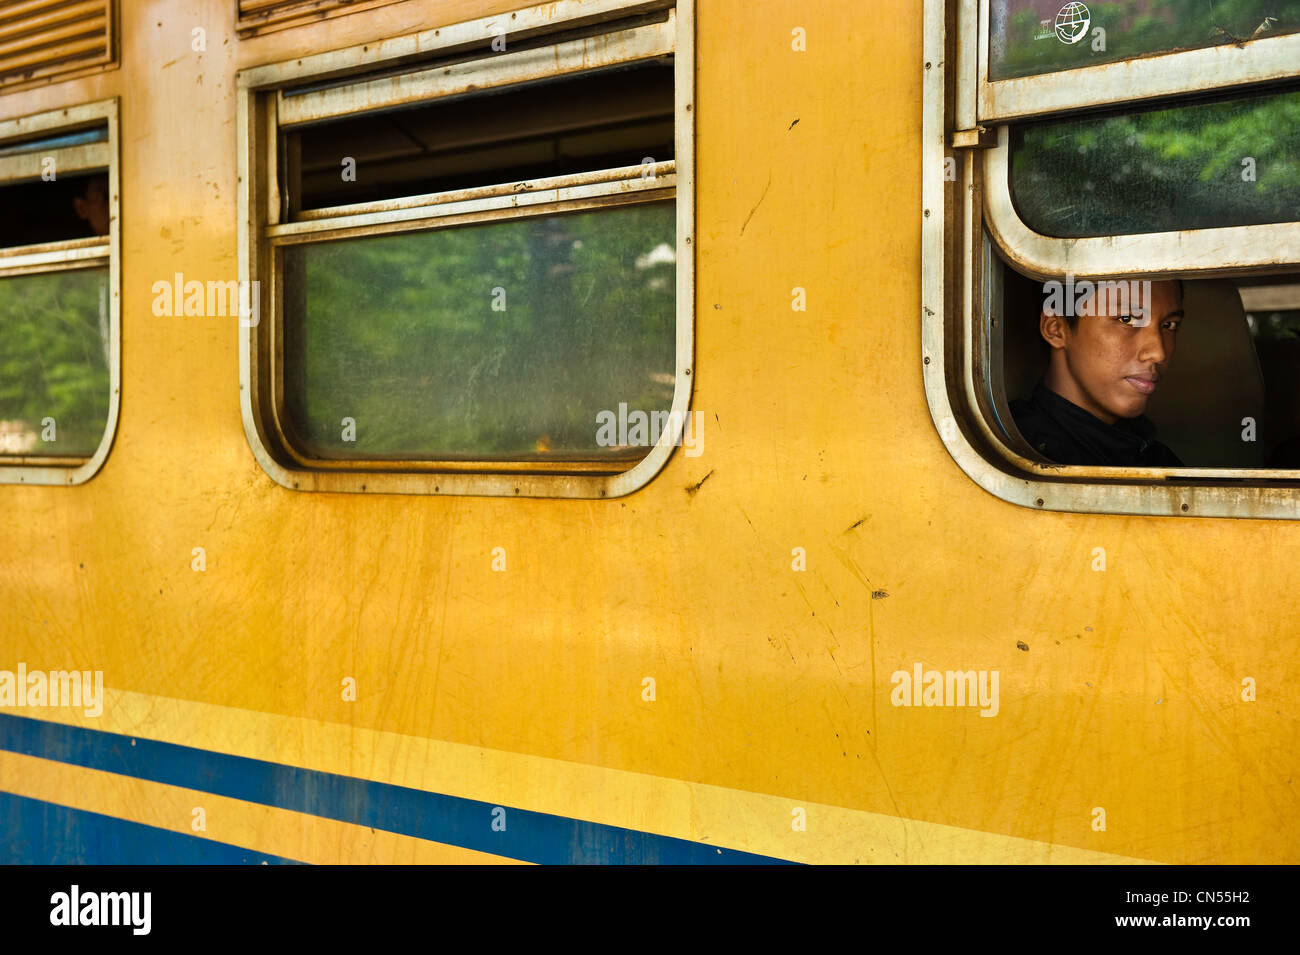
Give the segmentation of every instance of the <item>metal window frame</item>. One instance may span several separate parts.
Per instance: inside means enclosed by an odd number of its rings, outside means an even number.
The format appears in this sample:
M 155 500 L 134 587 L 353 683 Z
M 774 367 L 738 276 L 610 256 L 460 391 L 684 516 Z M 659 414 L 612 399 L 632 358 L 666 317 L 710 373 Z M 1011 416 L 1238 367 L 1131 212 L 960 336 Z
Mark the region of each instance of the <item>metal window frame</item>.
M 120 409 L 121 367 L 120 299 L 120 263 L 119 100 L 112 98 L 0 122 L 0 144 L 32 139 L 101 124 L 107 125 L 107 142 L 58 148 L 42 154 L 33 152 L 0 158 L 0 179 L 7 181 L 40 177 L 39 163 L 45 154 L 57 156 L 56 172 L 108 167 L 110 230 L 108 237 L 95 237 L 0 249 L 0 278 L 106 266 L 108 274 L 109 370 L 109 404 L 104 433 L 95 451 L 90 456 L 0 455 L 0 484 L 77 486 L 88 481 L 102 468 L 114 441 Z M 36 162 L 34 177 L 29 166 L 32 159 Z
M 996 157 L 978 157 L 977 138 L 960 136 L 960 131 L 974 127 L 981 78 L 971 66 L 970 50 L 976 36 L 984 43 L 987 20 L 976 16 L 976 4 L 987 0 L 924 0 L 924 44 L 921 244 L 922 376 L 931 417 L 948 454 L 977 485 L 1004 501 L 1037 510 L 1186 517 L 1300 519 L 1300 471 L 1218 468 L 1124 468 L 1056 465 L 1033 460 L 1008 446 L 1008 439 L 990 423 L 1008 414 L 993 380 L 999 368 L 1000 330 L 984 319 L 996 291 L 996 277 L 987 244 L 993 224 L 1004 230 L 999 238 L 1018 250 L 1010 260 L 1043 278 L 1061 272 L 1065 261 L 1079 274 L 1107 274 L 1106 264 L 1119 264 L 1113 239 L 1063 259 L 1062 249 L 1038 246 L 1034 234 L 1010 233 L 998 189 L 1005 191 L 1006 176 L 989 178 Z M 1204 278 L 1209 270 L 1208 248 L 1184 248 L 1184 259 L 1166 242 L 1162 267 Z M 1146 245 L 1128 255 L 1149 255 L 1164 237 L 1145 236 Z M 1131 257 L 1115 272 L 1126 275 L 1141 274 Z M 1240 271 L 1247 266 L 1219 263 L 1218 272 Z M 956 181 L 945 180 L 945 167 L 955 162 Z M 1272 226 L 1251 226 L 1253 238 Z M 1077 250 L 1082 240 L 1067 240 Z M 1028 242 L 1028 252 L 1015 243 Z
M 1121 104 L 1281 80 L 1296 75 L 1296 64 L 1300 62 L 1300 32 L 1198 49 L 1156 54 L 1079 68 L 999 80 L 989 79 L 990 41 L 990 0 L 961 0 L 965 3 L 978 3 L 978 120 L 996 123 L 1026 119 L 1059 112 Z
M 624 496 L 647 484 L 667 463 L 679 436 L 668 432 L 638 461 L 435 461 L 315 459 L 300 453 L 282 427 L 282 254 L 286 246 L 329 239 L 388 234 L 653 201 L 675 200 L 677 229 L 676 302 L 676 375 L 671 411 L 688 421 L 694 350 L 694 0 L 563 0 L 374 43 L 240 71 L 237 78 L 239 280 L 260 282 L 260 322 L 240 321 L 240 405 L 246 436 L 258 464 L 283 488 L 315 491 L 599 499 Z M 667 56 L 674 56 L 676 159 L 656 164 L 313 210 L 285 222 L 277 150 L 279 131 L 293 125 L 464 93 L 484 85 L 503 85 Z M 666 20 L 579 39 L 432 68 L 413 66 L 410 72 L 376 79 L 366 73 L 404 64 L 417 55 L 433 59 L 482 49 L 503 32 L 513 42 L 664 10 Z M 357 74 L 357 81 L 286 97 L 285 90 L 313 81 L 345 79 Z
M 337 86 L 287 95 L 285 89 L 277 93 L 277 113 L 281 129 L 374 111 L 386 110 L 449 97 L 519 84 L 542 76 L 553 79 L 673 54 L 676 34 L 675 11 L 669 7 L 667 20 L 514 52 L 507 50 L 484 59 L 464 61 Z
M 1293 222 L 1139 234 L 1068 238 L 1049 237 L 1034 231 L 1024 222 L 1014 204 L 1010 186 L 1010 124 L 999 125 L 997 147 L 982 151 L 985 221 L 1006 260 L 1028 275 L 1046 279 L 1071 273 L 1081 276 L 1109 275 L 1131 277 L 1153 274 L 1173 274 L 1188 278 L 1203 278 L 1247 269 L 1295 269 L 1300 263 L 1300 222 Z

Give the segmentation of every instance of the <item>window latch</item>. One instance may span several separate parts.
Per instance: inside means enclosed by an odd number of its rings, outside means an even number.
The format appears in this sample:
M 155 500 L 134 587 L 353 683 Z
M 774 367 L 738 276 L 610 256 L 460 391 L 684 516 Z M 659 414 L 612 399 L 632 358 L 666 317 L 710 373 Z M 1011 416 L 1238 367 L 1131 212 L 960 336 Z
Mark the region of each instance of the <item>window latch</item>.
M 951 144 L 953 149 L 986 149 L 995 148 L 998 143 L 997 130 L 980 125 L 970 129 L 957 130 L 953 132 Z

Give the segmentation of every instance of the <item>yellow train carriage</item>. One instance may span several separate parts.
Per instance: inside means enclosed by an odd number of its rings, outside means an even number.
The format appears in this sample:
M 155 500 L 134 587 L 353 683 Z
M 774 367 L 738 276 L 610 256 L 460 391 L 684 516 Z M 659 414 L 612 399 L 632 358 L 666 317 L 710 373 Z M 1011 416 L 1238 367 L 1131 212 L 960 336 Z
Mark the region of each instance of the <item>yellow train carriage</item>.
M 1300 247 L 1295 221 L 1229 223 L 1231 244 L 1197 229 L 1053 236 L 1033 229 L 1004 185 L 1030 125 L 1206 96 L 1270 96 L 1300 74 L 1291 19 L 1257 38 L 1109 55 L 1077 40 L 1082 5 L 992 1 L 599 0 L 300 3 L 287 0 L 29 0 L 0 9 L 0 194 L 15 203 L 0 257 L 0 318 L 27 336 L 82 334 L 63 384 L 42 351 L 3 353 L 0 400 L 0 858 L 20 862 L 1296 862 L 1300 856 L 1296 787 L 1298 475 L 1191 443 L 1184 470 L 1060 468 L 1034 459 L 1007 423 L 1010 392 L 1034 374 L 1033 355 L 1017 351 L 1013 284 L 1063 273 L 1186 278 L 1193 323 L 1215 293 L 1238 296 L 1220 343 L 1248 327 L 1247 288 L 1292 300 Z M 998 38 L 1046 5 L 1051 32 L 1017 62 Z

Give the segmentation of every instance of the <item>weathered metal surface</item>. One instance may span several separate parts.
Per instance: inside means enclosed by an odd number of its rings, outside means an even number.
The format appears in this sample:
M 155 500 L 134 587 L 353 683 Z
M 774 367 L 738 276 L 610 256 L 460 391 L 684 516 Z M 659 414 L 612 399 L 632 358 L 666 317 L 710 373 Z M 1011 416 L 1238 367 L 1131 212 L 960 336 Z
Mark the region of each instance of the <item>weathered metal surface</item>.
M 677 180 L 672 163 L 664 163 L 667 175 L 643 176 L 641 167 L 633 167 L 616 176 L 605 173 L 566 176 L 369 204 L 312 211 L 294 222 L 266 226 L 266 236 L 277 242 L 302 241 L 326 234 L 331 236 L 377 234 L 448 219 L 458 221 L 484 221 L 533 209 L 537 214 L 583 208 L 594 208 L 619 202 L 670 198 L 675 194 Z
M 526 181 L 325 208 L 303 210 L 296 215 L 300 221 L 394 212 L 419 207 L 444 207 L 449 204 L 507 196 L 543 193 L 551 193 L 547 201 L 562 199 L 559 190 L 599 183 L 620 183 L 625 191 L 636 190 L 642 182 L 653 188 L 675 187 L 675 161 L 667 160 L 662 162 Z M 270 228 L 268 235 L 283 234 L 281 230 Z
M 1208 92 L 1232 86 L 1268 82 L 1294 76 L 1300 57 L 1300 34 L 1288 34 L 1245 43 L 1230 43 L 1201 49 L 1154 54 L 1079 69 L 1058 71 L 1030 77 L 989 81 L 987 57 L 980 59 L 978 120 L 991 122 L 1036 117 L 1091 106 L 1129 103 L 1192 92 Z M 979 0 L 986 50 L 988 0 Z
M 24 153 L 0 157 L 0 181 L 11 182 L 33 179 L 40 179 L 50 160 L 54 161 L 56 174 L 73 173 L 89 169 L 107 168 L 110 162 L 110 148 L 108 143 L 95 143 L 86 145 Z
M 380 109 L 391 109 L 424 101 L 503 86 L 553 78 L 672 55 L 677 32 L 674 16 L 667 20 L 626 30 L 514 52 L 492 52 L 488 57 L 305 93 L 280 93 L 278 105 L 279 121 L 284 128 Z
M 62 0 L 22 0 L 0 7 L 0 89 L 24 87 L 37 80 L 46 80 L 110 62 L 113 54 L 113 29 L 115 10 L 111 0 L 85 0 L 75 3 L 66 3 Z
M 241 167 L 265 179 L 248 141 L 237 163 L 235 131 L 260 116 L 234 83 L 233 72 L 441 29 L 455 17 L 499 15 L 503 5 L 400 3 L 239 43 L 229 0 L 127 4 L 123 69 L 0 98 L 4 118 L 122 96 L 123 398 L 117 441 L 100 475 L 79 488 L 0 486 L 0 665 L 103 670 L 104 712 L 28 707 L 31 718 L 236 756 L 793 859 L 853 862 L 1300 862 L 1296 785 L 1300 526 L 1295 523 L 1025 510 L 984 491 L 961 470 L 980 463 L 944 446 L 947 343 L 932 315 L 953 315 L 962 296 L 945 223 L 962 195 L 940 176 L 950 127 L 920 104 L 946 77 L 943 7 L 909 0 L 830 2 L 705 0 L 697 18 L 698 298 L 692 402 L 710 428 L 702 457 L 675 456 L 638 492 L 617 501 L 298 493 L 275 484 L 254 458 L 240 418 L 240 336 L 234 319 L 153 316 L 150 285 L 175 273 L 231 280 L 266 253 L 237 239 L 267 197 L 239 197 Z M 163 782 L 0 749 L 0 790 L 207 841 L 313 862 L 483 861 L 497 856 L 408 834 L 212 792 L 202 780 Z M 1001 672 L 1000 711 L 893 706 L 891 674 L 925 667 Z M 208 54 L 189 50 L 194 23 L 208 23 Z M 1241 700 L 1243 678 L 1258 680 L 1259 702 Z M 791 288 L 807 290 L 807 311 L 792 310 Z M 1108 570 L 1091 569 L 1093 547 L 1106 548 Z M 791 49 L 794 28 L 806 32 L 806 52 Z M 792 569 L 792 549 L 805 549 L 806 570 Z M 436 821 L 425 809 L 399 825 Z

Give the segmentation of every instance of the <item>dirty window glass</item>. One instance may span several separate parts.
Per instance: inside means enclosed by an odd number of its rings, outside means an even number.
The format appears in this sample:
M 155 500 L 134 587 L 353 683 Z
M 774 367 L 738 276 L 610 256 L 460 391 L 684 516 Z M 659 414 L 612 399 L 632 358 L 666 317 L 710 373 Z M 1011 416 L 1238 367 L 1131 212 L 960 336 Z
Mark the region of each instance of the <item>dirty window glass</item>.
M 108 274 L 106 267 L 35 275 L 0 278 L 0 461 L 6 456 L 34 456 L 87 457 L 97 449 L 107 425 L 110 391 L 109 363 Z
M 1300 221 L 1300 90 L 1277 94 L 1206 102 L 1186 106 L 1013 127 L 1011 136 L 1010 191 L 1022 219 L 1031 229 L 1044 235 L 1067 238 L 1148 233 L 1296 221 Z
M 285 250 L 284 360 L 286 428 L 305 453 L 330 459 L 517 460 L 639 459 L 650 449 L 630 430 L 600 438 L 597 414 L 666 413 L 672 404 L 675 367 L 675 201 L 660 201 L 575 213 L 290 247 Z
M 1300 30 L 1300 0 L 1110 0 L 1106 2 L 1083 2 L 1079 0 L 991 0 L 989 79 L 1005 79 L 1101 64 L 1141 56 L 1267 38 Z

